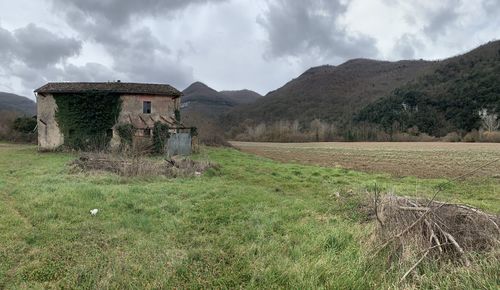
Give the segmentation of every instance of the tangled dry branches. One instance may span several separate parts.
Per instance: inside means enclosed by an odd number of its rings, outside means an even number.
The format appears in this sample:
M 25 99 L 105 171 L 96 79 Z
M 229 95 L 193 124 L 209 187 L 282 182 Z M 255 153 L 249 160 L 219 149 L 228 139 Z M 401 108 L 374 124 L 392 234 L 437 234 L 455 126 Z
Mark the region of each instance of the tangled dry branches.
M 142 156 L 133 156 L 129 157 L 121 155 L 115 155 L 103 153 L 91 153 L 84 154 L 70 163 L 72 172 L 79 171 L 108 171 L 123 176 L 154 176 L 183 177 L 200 175 L 209 168 L 216 168 L 216 165 L 207 161 L 196 161 L 186 158 L 161 160 L 149 158 Z
M 417 261 L 400 279 L 404 280 L 425 258 L 442 259 L 460 261 L 465 265 L 470 265 L 468 253 L 473 253 L 489 251 L 496 249 L 500 246 L 500 217 L 486 213 L 478 209 L 465 205 L 444 203 L 433 200 L 417 199 L 392 195 L 386 195 L 375 203 L 375 207 L 378 224 L 376 235 L 379 241 L 384 241 L 378 250 L 377 254 L 383 250 L 388 250 L 392 261 Z

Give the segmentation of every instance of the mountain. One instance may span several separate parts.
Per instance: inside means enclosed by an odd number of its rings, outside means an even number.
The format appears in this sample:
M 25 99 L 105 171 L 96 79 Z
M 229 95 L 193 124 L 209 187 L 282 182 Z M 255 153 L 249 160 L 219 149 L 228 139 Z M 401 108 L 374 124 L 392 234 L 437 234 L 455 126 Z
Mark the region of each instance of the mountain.
M 376 127 L 390 133 L 394 130 L 404 132 L 410 128 L 436 136 L 440 136 L 452 131 L 464 132 L 479 128 L 480 124 L 479 110 L 485 109 L 492 114 L 500 114 L 500 41 L 495 41 L 481 46 L 465 54 L 459 55 L 441 61 L 403 60 L 394 62 L 365 59 L 354 59 L 337 66 L 328 65 L 311 68 L 285 85 L 250 104 L 236 107 L 223 116 L 221 120 L 227 130 L 234 136 L 245 131 L 248 126 L 284 120 L 292 121 L 296 120 L 306 127 L 316 118 L 334 124 L 342 130 L 351 130 L 352 126 L 366 126 Z
M 243 89 L 245 90 L 224 91 L 220 91 L 221 94 L 238 104 L 247 104 L 255 102 L 258 99 L 262 97 L 263 96 L 251 90 Z
M 196 82 L 187 87 L 183 92 L 183 96 L 181 106 L 183 112 L 194 112 L 201 113 L 207 117 L 216 118 L 222 114 L 235 107 L 242 104 L 249 104 L 261 97 L 258 93 L 249 90 L 223 91 L 219 92 L 200 82 Z
M 420 131 L 435 136 L 442 136 L 454 131 L 461 132 L 467 132 L 480 127 L 481 123 L 480 111 L 493 115 L 500 115 L 500 41 L 495 41 L 484 45 L 468 53 L 441 61 L 434 71 L 408 84 L 397 89 L 386 97 L 375 102 L 362 109 L 356 118 L 359 121 L 374 123 L 382 126 L 385 131 L 390 131 L 396 128 L 404 132 L 410 128 L 416 128 Z
M 21 96 L 14 94 L 4 92 L 0 92 L 0 111 L 13 111 L 22 113 L 26 115 L 31 116 L 36 115 L 36 103 L 32 100 L 26 97 Z
M 183 122 L 187 125 L 197 127 L 200 134 L 200 141 L 211 144 L 221 143 L 223 130 L 220 126 L 219 117 L 232 109 L 242 104 L 249 104 L 262 96 L 250 90 L 228 91 L 223 91 L 219 92 L 200 82 L 195 82 L 188 87 L 183 91 L 183 95 L 181 103 L 181 114 Z
M 181 110 L 182 116 L 185 116 L 184 120 L 188 121 L 196 115 L 197 119 L 213 119 L 217 118 L 221 115 L 237 105 L 235 101 L 202 83 L 200 82 L 195 82 L 188 87 L 183 91 L 183 95 L 181 103 Z M 193 126 L 199 126 L 201 122 L 197 121 L 198 122 L 187 122 Z
M 257 99 L 254 103 L 238 107 L 230 111 L 227 115 L 223 117 L 223 121 L 226 125 L 234 127 L 246 120 L 250 120 L 254 123 L 264 122 L 268 123 L 281 120 L 297 120 L 301 122 L 308 122 L 317 118 L 327 121 L 340 121 L 350 117 L 361 108 L 387 95 L 395 89 L 433 69 L 437 63 L 428 61 L 402 61 L 394 62 L 363 59 L 354 59 L 337 66 L 328 65 L 311 68 L 282 87 L 269 93 L 265 97 Z

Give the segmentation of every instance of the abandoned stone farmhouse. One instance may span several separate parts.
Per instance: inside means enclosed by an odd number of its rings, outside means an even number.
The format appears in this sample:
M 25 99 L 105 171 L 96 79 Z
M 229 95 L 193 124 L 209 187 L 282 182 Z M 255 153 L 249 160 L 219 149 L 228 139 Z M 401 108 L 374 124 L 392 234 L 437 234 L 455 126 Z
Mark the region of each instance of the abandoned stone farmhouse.
M 191 149 L 191 129 L 184 126 L 180 121 L 180 100 L 182 93 L 168 84 L 127 83 L 118 81 L 101 83 L 75 82 L 48 83 L 34 91 L 37 99 L 38 145 L 40 150 L 53 150 L 68 142 L 78 134 L 86 136 L 102 135 L 113 149 L 124 143 L 119 133 L 119 126 L 127 125 L 133 128 L 133 143 L 150 141 L 153 137 L 153 128 L 158 122 L 167 125 L 173 143 L 168 145 L 180 147 L 175 149 L 184 154 L 189 154 Z

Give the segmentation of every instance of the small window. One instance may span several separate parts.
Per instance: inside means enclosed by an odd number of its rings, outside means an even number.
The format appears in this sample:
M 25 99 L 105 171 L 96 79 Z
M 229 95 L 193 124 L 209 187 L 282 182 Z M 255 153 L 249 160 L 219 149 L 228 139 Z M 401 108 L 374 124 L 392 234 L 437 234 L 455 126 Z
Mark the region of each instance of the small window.
M 144 101 L 143 104 L 143 113 L 146 114 L 150 114 L 151 112 L 151 102 L 149 101 Z

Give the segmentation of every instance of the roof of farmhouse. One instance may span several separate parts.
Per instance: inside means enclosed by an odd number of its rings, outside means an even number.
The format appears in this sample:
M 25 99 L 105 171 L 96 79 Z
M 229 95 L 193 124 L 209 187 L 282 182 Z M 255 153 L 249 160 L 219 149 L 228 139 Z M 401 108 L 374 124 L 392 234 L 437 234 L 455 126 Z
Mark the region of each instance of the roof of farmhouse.
M 55 82 L 49 83 L 35 90 L 36 93 L 76 93 L 92 91 L 108 92 L 112 93 L 127 94 L 154 95 L 162 95 L 175 97 L 179 97 L 183 94 L 173 87 L 167 84 L 134 83 L 127 83 L 117 81 L 119 82 Z

